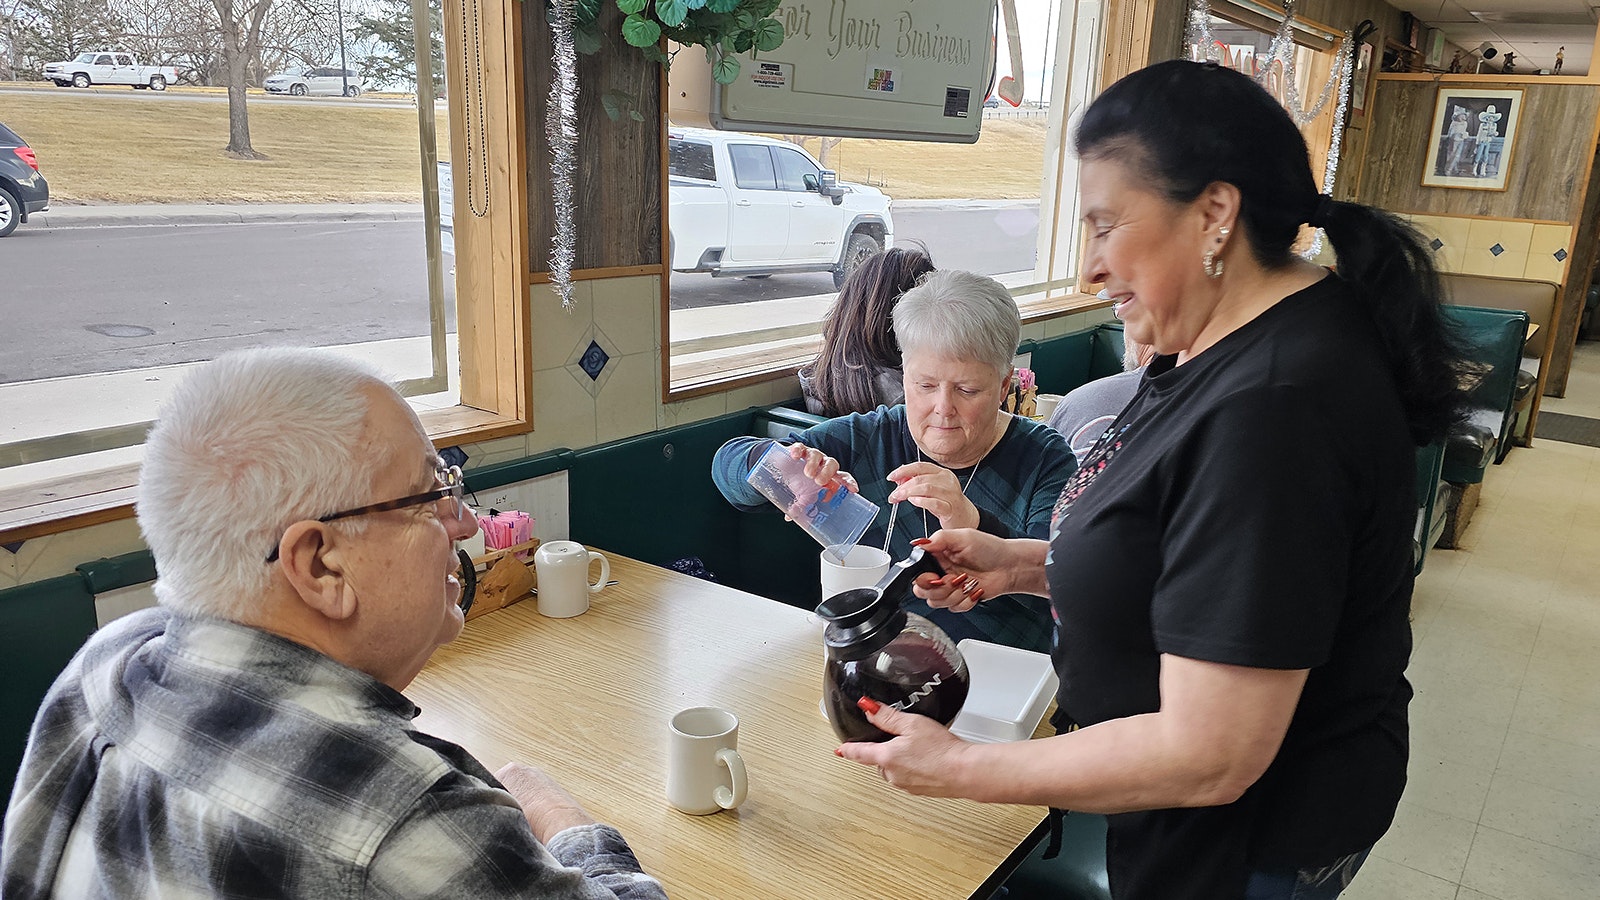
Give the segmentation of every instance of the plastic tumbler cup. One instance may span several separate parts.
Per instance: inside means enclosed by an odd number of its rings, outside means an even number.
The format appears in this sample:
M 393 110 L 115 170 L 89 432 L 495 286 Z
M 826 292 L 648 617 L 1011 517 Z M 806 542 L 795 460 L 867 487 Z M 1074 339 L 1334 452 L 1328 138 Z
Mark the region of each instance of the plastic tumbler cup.
M 881 507 L 855 493 L 841 488 L 831 497 L 826 496 L 828 491 L 806 476 L 804 462 L 789 455 L 786 447 L 775 443 L 769 448 L 749 474 L 747 481 L 828 550 L 856 544 L 875 518 Z

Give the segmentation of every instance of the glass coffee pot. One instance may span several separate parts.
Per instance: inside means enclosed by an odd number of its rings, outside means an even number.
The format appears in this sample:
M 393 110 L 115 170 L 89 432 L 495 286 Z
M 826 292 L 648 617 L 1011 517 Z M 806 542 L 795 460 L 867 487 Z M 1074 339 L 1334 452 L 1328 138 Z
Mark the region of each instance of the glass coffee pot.
M 849 590 L 824 600 L 816 609 L 817 615 L 827 621 L 824 637 L 827 653 L 824 676 L 824 707 L 830 723 L 842 741 L 887 741 L 893 736 L 872 725 L 856 704 L 864 695 L 888 706 L 929 717 L 947 726 L 962 708 L 969 690 L 969 672 L 960 651 L 943 631 L 926 618 L 905 611 L 901 605 L 910 597 L 913 581 L 921 572 L 944 574 L 937 561 L 921 548 L 913 548 L 909 557 L 895 565 L 874 587 Z

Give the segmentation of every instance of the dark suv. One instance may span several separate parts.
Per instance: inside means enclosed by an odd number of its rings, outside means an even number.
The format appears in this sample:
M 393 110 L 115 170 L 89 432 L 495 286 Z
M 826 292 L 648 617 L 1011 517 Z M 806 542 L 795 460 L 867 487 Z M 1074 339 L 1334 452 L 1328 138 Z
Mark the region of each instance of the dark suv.
M 34 152 L 22 139 L 4 125 L 0 123 L 0 237 L 7 236 L 32 213 L 48 210 L 49 196 L 47 181 L 39 171 Z

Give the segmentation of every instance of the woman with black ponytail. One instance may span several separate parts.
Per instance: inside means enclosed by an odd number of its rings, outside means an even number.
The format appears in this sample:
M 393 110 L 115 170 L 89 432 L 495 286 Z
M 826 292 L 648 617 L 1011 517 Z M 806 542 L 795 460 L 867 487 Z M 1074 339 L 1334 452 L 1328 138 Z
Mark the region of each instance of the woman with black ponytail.
M 1158 350 L 1133 400 L 1091 450 L 1056 506 L 1049 541 L 1002 540 L 970 530 L 941 530 L 927 544 L 948 570 L 939 582 L 924 575 L 917 592 L 935 606 L 970 609 L 973 597 L 1024 592 L 1050 597 L 1055 616 L 1059 709 L 1075 729 L 1046 740 L 1004 745 L 965 744 L 932 721 L 885 707 L 872 713 L 873 723 L 899 737 L 884 744 L 844 744 L 840 755 L 879 768 L 891 784 L 912 792 L 1109 813 L 1107 863 L 1114 898 L 1327 900 L 1338 895 L 1391 821 L 1405 782 L 1414 503 L 1415 448 L 1442 435 L 1459 413 L 1458 355 L 1440 317 L 1438 280 L 1417 234 L 1386 213 L 1319 194 L 1303 139 L 1286 112 L 1249 78 L 1216 65 L 1175 61 L 1136 71 L 1107 90 L 1086 110 L 1076 135 L 1088 245 L 1081 276 L 1104 286 L 1131 338 Z M 1324 229 L 1338 259 L 1333 273 L 1293 253 L 1306 224 Z

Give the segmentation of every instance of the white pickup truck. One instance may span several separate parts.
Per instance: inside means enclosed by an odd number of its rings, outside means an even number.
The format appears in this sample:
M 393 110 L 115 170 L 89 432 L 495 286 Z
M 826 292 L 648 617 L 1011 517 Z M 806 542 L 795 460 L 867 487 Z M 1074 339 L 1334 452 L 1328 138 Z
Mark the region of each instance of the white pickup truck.
M 96 51 L 82 53 L 70 61 L 47 63 L 43 70 L 44 78 L 60 86 L 87 88 L 93 85 L 130 85 L 137 89 L 165 90 L 168 85 L 177 81 L 178 75 L 175 67 L 143 65 L 130 53 L 115 51 Z
M 669 218 L 671 269 L 681 272 L 705 272 L 717 276 L 762 277 L 779 273 L 832 272 L 837 287 L 865 257 L 893 245 L 893 227 L 889 198 L 877 189 L 839 182 L 799 146 L 784 141 L 747 134 L 690 128 L 669 129 Z

